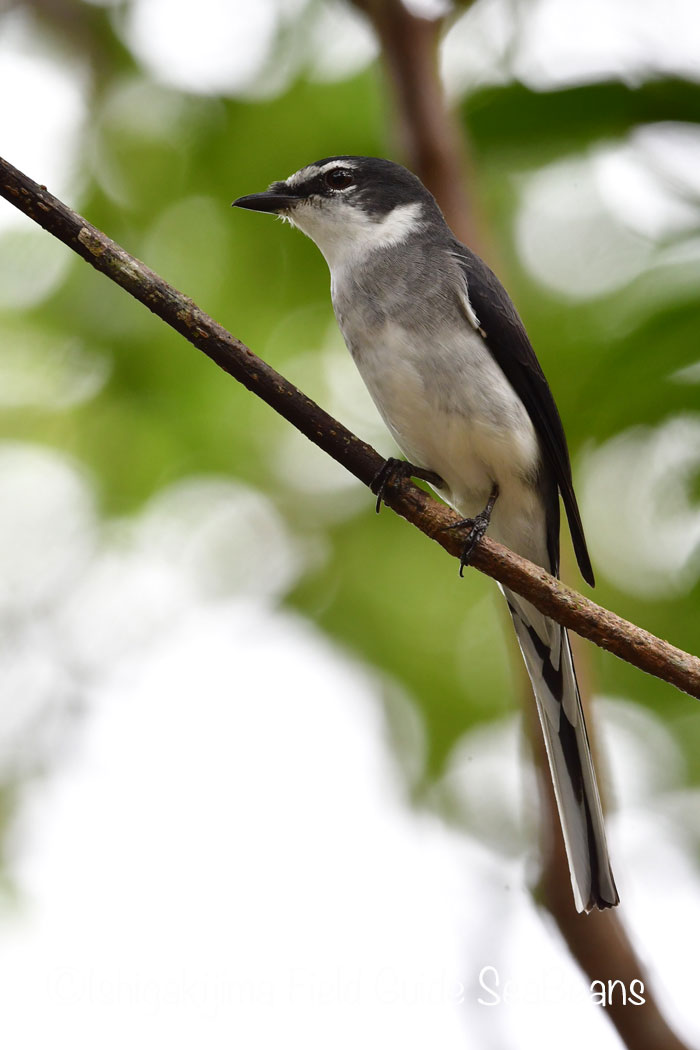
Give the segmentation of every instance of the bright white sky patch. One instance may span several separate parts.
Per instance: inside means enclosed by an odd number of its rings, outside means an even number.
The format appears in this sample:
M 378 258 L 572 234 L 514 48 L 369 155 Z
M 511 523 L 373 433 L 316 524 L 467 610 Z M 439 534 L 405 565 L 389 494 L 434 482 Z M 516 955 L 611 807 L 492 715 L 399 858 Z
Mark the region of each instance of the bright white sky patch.
M 573 298 L 589 299 L 623 286 L 655 264 L 674 261 L 673 238 L 684 246 L 686 261 L 697 261 L 699 252 L 689 237 L 700 225 L 700 136 L 695 126 L 669 122 L 639 127 L 618 144 L 595 147 L 579 157 L 563 159 L 545 166 L 521 180 L 521 204 L 515 223 L 516 245 L 525 264 L 540 282 Z
M 574 0 L 532 0 L 526 4 L 507 0 L 479 0 L 454 23 L 443 44 L 441 61 L 449 92 L 453 97 L 482 83 L 499 83 L 514 77 L 537 89 L 609 79 L 638 82 L 654 74 L 678 75 L 699 79 L 698 44 L 700 37 L 700 9 L 695 0 L 670 0 L 662 5 L 656 0 L 593 0 L 583 5 Z
M 483 0 L 469 7 L 465 13 L 454 21 L 442 39 L 439 54 L 441 75 L 449 97 L 456 100 L 466 91 L 471 90 L 483 83 L 491 84 L 506 81 L 510 78 L 506 72 L 506 56 L 508 47 L 513 35 L 514 20 L 517 16 L 515 6 L 502 0 Z
M 321 81 L 332 81 L 348 78 L 357 73 L 378 54 L 376 37 L 367 19 L 348 3 L 337 2 L 325 2 L 317 10 L 308 41 L 308 56 L 311 77 Z
M 551 164 L 523 180 L 522 201 L 515 223 L 516 246 L 524 263 L 536 279 L 556 291 L 576 299 L 593 298 L 625 285 L 645 269 L 650 261 L 650 245 L 618 222 L 606 207 L 594 181 L 590 158 L 572 160 L 568 159 Z
M 4 100 L 2 110 L 1 153 L 6 160 L 71 205 L 76 206 L 82 184 L 77 163 L 79 140 L 85 115 L 85 74 L 79 63 L 65 59 L 43 42 L 34 31 L 31 19 L 19 10 L 4 15 L 0 21 L 0 99 Z M 0 198 L 0 308 L 21 309 L 35 305 L 51 293 L 61 282 L 71 261 L 71 252 L 42 231 L 8 202 Z
M 110 374 L 110 360 L 105 353 L 94 352 L 88 353 L 81 341 L 70 336 L 60 339 L 40 327 L 36 327 L 25 321 L 14 325 L 0 319 L 0 408 L 40 407 L 45 409 L 64 410 L 88 400 L 99 392 Z M 2 262 L 0 256 L 0 288 L 2 288 Z M 50 243 L 44 234 L 44 244 Z
M 60 454 L 39 446 L 5 441 L 0 446 L 0 487 L 4 509 L 0 519 L 0 606 L 4 623 L 13 618 L 26 619 L 39 607 L 50 606 L 63 591 L 73 585 L 91 559 L 94 551 L 97 520 L 93 494 L 72 462 Z
M 696 230 L 700 221 L 700 130 L 696 125 L 667 122 L 641 126 L 632 132 L 625 143 L 599 150 L 595 162 L 595 172 L 599 188 L 606 201 L 628 226 L 651 238 L 666 237 Z
M 2 106 L 2 156 L 37 182 L 45 184 L 55 195 L 75 204 L 78 194 L 76 157 L 79 137 L 85 116 L 85 73 L 78 62 L 62 58 L 58 51 L 45 44 L 34 30 L 32 20 L 19 10 L 3 16 L 0 22 L 0 98 L 4 100 Z M 7 202 L 0 200 L 0 231 L 15 224 L 27 229 L 29 221 Z M 42 233 L 42 243 L 47 251 L 48 236 Z
M 187 0 L 136 0 L 129 9 L 126 25 L 127 42 L 145 66 L 156 78 L 183 90 L 211 94 L 235 92 L 246 87 L 262 69 L 268 55 L 278 23 L 278 4 L 271 0 L 257 0 L 253 3 L 224 0 L 198 0 L 195 7 Z
M 450 0 L 403 0 L 405 5 L 414 15 L 424 18 L 437 18 L 445 15 L 449 13 L 452 7 Z
M 610 78 L 640 78 L 662 71 L 697 79 L 700 73 L 697 44 L 700 37 L 700 13 L 696 0 L 666 0 L 662 6 L 657 0 L 593 0 L 583 5 L 574 0 L 537 0 L 527 5 L 526 14 L 518 24 L 519 37 L 515 54 L 514 71 L 517 76 L 538 87 Z
M 58 287 L 75 257 L 67 247 L 41 229 L 2 199 L 0 211 L 0 309 L 21 311 L 39 303 Z M 11 228 L 3 230 L 3 224 Z
M 647 598 L 663 598 L 686 592 L 696 585 L 700 572 L 700 512 L 691 494 L 691 486 L 700 466 L 700 418 L 679 416 L 655 427 L 636 427 L 618 435 L 585 456 L 583 461 L 581 493 L 582 510 L 595 561 L 603 573 L 620 588 Z

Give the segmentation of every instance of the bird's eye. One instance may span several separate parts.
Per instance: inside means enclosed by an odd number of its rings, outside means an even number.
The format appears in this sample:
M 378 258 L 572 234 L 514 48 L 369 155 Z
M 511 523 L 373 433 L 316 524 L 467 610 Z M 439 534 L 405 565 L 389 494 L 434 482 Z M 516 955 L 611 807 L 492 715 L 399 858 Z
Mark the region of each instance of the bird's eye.
M 346 169 L 335 168 L 327 172 L 324 177 L 325 182 L 328 187 L 335 190 L 339 190 L 347 188 L 353 184 L 355 180 L 351 172 Z

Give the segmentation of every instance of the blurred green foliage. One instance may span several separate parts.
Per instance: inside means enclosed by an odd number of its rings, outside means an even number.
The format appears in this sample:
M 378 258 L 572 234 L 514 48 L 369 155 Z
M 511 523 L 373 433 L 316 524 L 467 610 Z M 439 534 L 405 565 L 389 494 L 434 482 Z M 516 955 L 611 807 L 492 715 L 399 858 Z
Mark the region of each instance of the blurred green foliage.
M 420 706 L 428 730 L 431 771 L 436 771 L 466 727 L 516 708 L 516 679 L 496 588 L 473 571 L 460 582 L 454 562 L 387 511 L 377 518 L 368 492 L 364 509 L 330 523 L 303 506 L 308 497 L 280 479 L 270 455 L 284 425 L 263 405 L 107 280 L 73 257 L 64 279 L 47 299 L 30 308 L 0 312 L 0 329 L 7 344 L 19 327 L 41 345 L 77 344 L 82 354 L 108 364 L 110 377 L 97 395 L 67 409 L 32 407 L 5 408 L 0 419 L 0 437 L 48 443 L 75 455 L 95 473 L 104 514 L 130 512 L 162 485 L 189 474 L 232 474 L 265 491 L 297 530 L 324 531 L 331 557 L 302 580 L 287 600 L 347 647 L 402 682 Z M 55 19 L 43 27 L 58 48 L 96 57 L 80 163 L 81 213 L 178 287 L 294 382 L 300 355 L 321 354 L 332 319 L 326 265 L 310 241 L 261 216 L 230 211 L 233 197 L 262 188 L 315 158 L 336 153 L 394 154 L 384 80 L 375 66 L 345 81 L 317 83 L 300 76 L 278 96 L 248 101 L 187 95 L 152 82 L 120 42 L 106 10 L 75 3 L 87 18 L 82 35 Z M 652 121 L 700 121 L 699 84 L 675 79 L 633 85 L 613 81 L 539 92 L 513 82 L 474 91 L 461 105 L 461 119 L 474 156 L 475 184 L 471 189 L 496 247 L 497 263 L 523 316 L 559 404 L 574 457 L 586 443 L 598 444 L 632 425 L 651 424 L 697 407 L 697 386 L 669 383 L 669 374 L 698 360 L 700 282 L 689 282 L 681 264 L 665 273 L 663 294 L 654 295 L 655 264 L 625 287 L 586 301 L 566 299 L 545 290 L 523 269 L 514 249 L 513 225 L 519 202 L 517 178 L 604 142 L 622 141 L 631 130 Z M 676 724 L 695 779 L 700 781 L 700 720 L 688 718 L 690 701 L 610 656 L 588 646 L 589 676 L 596 691 L 651 704 Z M 697 584 L 667 600 L 642 599 L 615 587 L 602 577 L 595 599 L 685 648 L 697 649 L 700 591 Z M 581 582 L 566 559 L 563 573 L 574 586 Z

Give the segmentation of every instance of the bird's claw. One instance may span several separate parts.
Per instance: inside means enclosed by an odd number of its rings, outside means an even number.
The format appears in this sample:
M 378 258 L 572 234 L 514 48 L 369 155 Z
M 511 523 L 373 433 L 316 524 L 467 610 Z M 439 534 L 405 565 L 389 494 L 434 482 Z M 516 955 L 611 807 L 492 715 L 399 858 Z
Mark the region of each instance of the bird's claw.
M 393 457 L 388 457 L 384 462 L 370 484 L 370 489 L 376 496 L 376 513 L 379 513 L 386 489 L 389 484 L 410 476 L 410 474 L 406 469 L 411 466 L 406 462 Z
M 494 505 L 499 493 L 498 485 L 494 484 L 490 497 L 484 509 L 473 518 L 465 518 L 445 526 L 445 530 L 468 528 L 469 531 L 460 555 L 459 576 L 463 577 L 463 569 L 469 565 L 475 547 L 485 534 L 489 526 Z
M 445 526 L 445 530 L 453 530 L 467 527 L 469 530 L 460 555 L 459 574 L 462 578 L 464 568 L 469 565 L 472 554 L 477 544 L 486 533 L 490 519 L 482 511 L 473 518 L 465 518 Z
M 444 480 L 434 472 L 417 466 L 408 462 L 389 456 L 370 483 L 370 489 L 377 496 L 376 503 L 376 512 L 379 513 L 380 509 L 387 487 L 395 482 L 414 477 L 424 480 L 438 488 L 444 487 Z

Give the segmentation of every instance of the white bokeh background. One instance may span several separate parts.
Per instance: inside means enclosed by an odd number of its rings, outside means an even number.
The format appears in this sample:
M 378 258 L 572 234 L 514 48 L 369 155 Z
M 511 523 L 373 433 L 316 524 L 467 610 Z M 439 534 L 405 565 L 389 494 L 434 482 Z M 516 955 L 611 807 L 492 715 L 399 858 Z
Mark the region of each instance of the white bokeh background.
M 42 1047 L 58 1033 L 60 1046 L 190 1046 L 195 1038 L 211 1047 L 291 1045 L 351 1047 L 372 1033 L 371 1044 L 462 1046 L 465 1036 L 524 1047 L 557 1046 L 563 1024 L 575 1024 L 583 1039 L 614 1047 L 617 1041 L 587 1001 L 586 984 L 528 898 L 522 829 L 527 820 L 519 726 L 511 719 L 465 737 L 435 790 L 468 816 L 471 836 L 448 829 L 427 807 L 415 810 L 393 754 L 381 697 L 388 689 L 410 733 L 409 765 L 418 776 L 424 756 L 417 713 L 395 685 L 362 668 L 305 622 L 278 607 L 278 599 L 303 564 L 303 553 L 262 496 L 229 481 L 202 478 L 165 489 L 133 521 L 99 521 L 88 478 L 57 453 L 17 444 L 0 455 L 0 487 L 12 512 L 2 517 L 3 617 L 15 625 L 0 674 L 7 715 L 0 724 L 2 766 L 23 775 L 22 760 L 40 764 L 23 796 L 14 844 L 14 870 L 21 897 L 4 921 L 0 952 L 3 1022 L 18 1048 Z M 681 760 L 671 738 L 654 724 L 655 753 L 649 753 L 649 716 L 610 700 L 603 707 L 618 812 L 608 822 L 627 915 L 653 973 L 675 975 L 667 996 L 690 1029 L 694 948 L 679 944 L 677 929 L 700 920 L 697 883 L 684 847 L 682 824 L 696 801 L 683 790 Z M 511 982 L 510 1003 L 496 1005 L 478 980 L 487 965 Z M 210 570 L 238 545 L 246 550 L 245 568 L 223 581 Z M 512 856 L 490 841 L 495 823 L 514 828 Z M 662 912 L 654 905 L 666 880 L 675 887 Z M 75 726 L 58 717 L 61 705 L 79 716 Z

